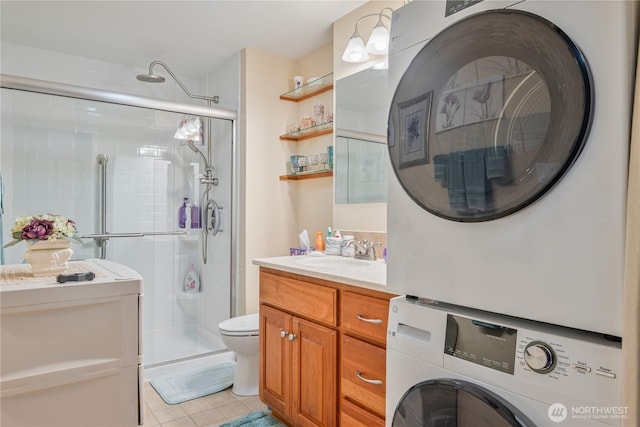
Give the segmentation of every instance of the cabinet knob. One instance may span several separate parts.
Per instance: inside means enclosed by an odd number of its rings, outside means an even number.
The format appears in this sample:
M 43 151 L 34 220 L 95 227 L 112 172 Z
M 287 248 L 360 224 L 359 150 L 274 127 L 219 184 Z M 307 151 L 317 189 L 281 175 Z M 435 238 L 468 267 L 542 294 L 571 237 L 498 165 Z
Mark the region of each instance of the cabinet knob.
M 288 332 L 284 330 L 280 330 L 282 331 L 280 332 L 281 338 L 286 338 L 288 334 Z
M 288 339 L 291 341 L 293 341 L 297 336 L 295 334 L 291 333 L 288 335 Z
M 356 372 L 356 376 L 361 380 L 367 383 L 377 385 L 382 385 L 383 383 L 383 381 L 382 380 L 374 379 L 369 379 L 363 376 L 361 372 L 362 371 L 357 370 Z
M 384 320 L 380 319 L 371 319 L 363 317 L 362 315 L 358 313 L 356 316 L 358 320 L 360 320 L 368 323 L 377 324 L 382 324 Z

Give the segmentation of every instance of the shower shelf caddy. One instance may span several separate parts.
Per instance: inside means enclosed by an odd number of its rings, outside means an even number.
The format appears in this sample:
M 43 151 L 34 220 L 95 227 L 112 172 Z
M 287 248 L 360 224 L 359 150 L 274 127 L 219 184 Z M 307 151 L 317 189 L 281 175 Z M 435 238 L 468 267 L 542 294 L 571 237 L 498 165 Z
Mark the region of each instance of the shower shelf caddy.
M 300 102 L 333 89 L 334 85 L 333 78 L 333 73 L 329 73 L 312 81 L 298 88 L 280 95 L 281 100 L 296 102 Z M 287 141 L 300 141 L 317 137 L 333 133 L 333 121 L 329 121 L 308 128 L 300 129 L 295 132 L 284 134 L 280 136 L 280 140 Z M 278 178 L 282 181 L 311 179 L 314 178 L 333 177 L 333 169 L 323 170 L 313 171 L 295 174 L 283 175 Z

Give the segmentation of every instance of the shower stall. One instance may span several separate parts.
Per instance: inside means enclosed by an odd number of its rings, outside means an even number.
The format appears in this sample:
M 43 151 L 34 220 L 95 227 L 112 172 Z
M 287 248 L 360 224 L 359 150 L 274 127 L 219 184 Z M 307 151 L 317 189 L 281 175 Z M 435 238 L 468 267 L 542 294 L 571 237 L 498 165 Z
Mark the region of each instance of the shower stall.
M 8 241 L 14 220 L 19 216 L 55 213 L 74 219 L 84 242 L 72 246 L 74 259 L 103 258 L 127 265 L 140 273 L 144 279 L 144 365 L 154 367 L 227 351 L 217 333 L 217 324 L 235 314 L 234 246 L 236 189 L 236 113 L 230 110 L 171 102 L 51 82 L 2 75 L 0 169 L 4 183 L 2 225 L 4 244 Z M 205 138 L 195 142 L 175 140 L 174 135 L 184 121 L 195 119 L 203 123 L 213 142 L 209 148 Z M 23 263 L 23 250 L 19 245 L 4 250 L 4 264 Z M 179 209 L 186 199 L 193 205 L 193 220 L 180 228 Z M 207 187 L 207 199 L 203 200 L 202 177 L 208 162 L 216 182 Z M 199 288 L 185 290 L 185 278 L 191 270 L 199 280 Z

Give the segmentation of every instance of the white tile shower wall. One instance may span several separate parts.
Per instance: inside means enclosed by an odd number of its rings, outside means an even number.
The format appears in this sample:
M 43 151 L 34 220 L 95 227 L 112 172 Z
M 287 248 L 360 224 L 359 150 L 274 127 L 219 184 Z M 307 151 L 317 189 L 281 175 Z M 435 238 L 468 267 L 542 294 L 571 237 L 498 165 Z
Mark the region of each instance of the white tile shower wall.
M 48 117 L 52 115 L 42 105 L 42 95 L 26 94 L 4 96 L 7 91 L 3 90 L 2 103 L 3 118 L 2 127 L 1 166 L 6 188 L 5 212 L 3 219 L 4 239 L 9 237 L 9 230 L 17 216 L 40 214 L 51 212 L 61 214 L 76 220 L 78 224 L 89 224 L 92 228 L 96 220 L 96 207 L 94 166 L 85 160 L 92 156 L 94 144 L 90 133 L 58 126 L 50 126 L 51 123 L 60 123 Z M 24 246 L 20 245 L 5 250 L 6 263 L 20 263 L 23 259 Z M 74 245 L 75 257 L 95 257 L 95 245 L 87 243 L 81 246 Z M 61 104 L 51 102 L 52 109 L 62 109 Z M 78 203 L 77 194 L 82 194 L 82 203 Z

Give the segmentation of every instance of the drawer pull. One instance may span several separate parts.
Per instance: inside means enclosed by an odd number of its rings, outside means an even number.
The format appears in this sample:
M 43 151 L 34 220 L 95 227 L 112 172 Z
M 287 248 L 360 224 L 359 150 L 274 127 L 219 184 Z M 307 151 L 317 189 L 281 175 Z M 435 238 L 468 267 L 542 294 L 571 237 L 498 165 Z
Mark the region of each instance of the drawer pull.
M 377 385 L 382 385 L 384 381 L 380 380 L 374 379 L 369 379 L 363 376 L 359 370 L 356 371 L 356 376 L 361 380 L 367 383 Z
M 288 336 L 289 341 L 293 341 L 297 336 L 296 334 L 290 333 Z
M 289 333 L 286 331 L 285 330 L 281 330 L 280 334 L 281 336 L 281 338 L 286 338 Z
M 368 323 L 377 324 L 382 324 L 383 322 L 383 320 L 379 319 L 369 319 L 364 317 L 359 314 L 356 315 L 357 319 Z

